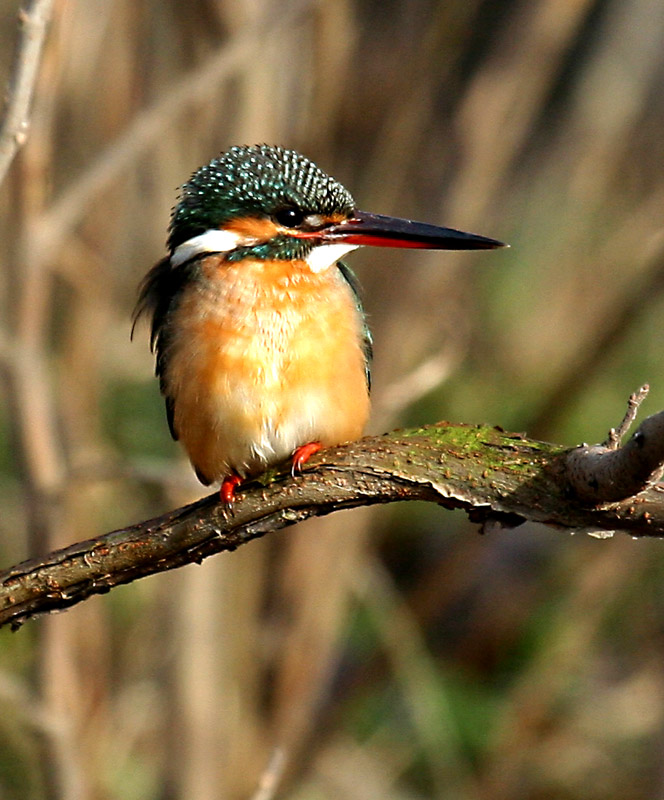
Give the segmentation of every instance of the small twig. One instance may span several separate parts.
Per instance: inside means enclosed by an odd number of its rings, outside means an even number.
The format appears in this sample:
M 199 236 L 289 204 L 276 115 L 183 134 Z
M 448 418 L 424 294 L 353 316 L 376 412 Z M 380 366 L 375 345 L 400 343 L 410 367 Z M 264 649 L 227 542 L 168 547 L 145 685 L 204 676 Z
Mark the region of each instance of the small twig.
M 15 155 L 27 138 L 31 103 L 38 74 L 44 40 L 52 12 L 53 0 L 25 0 L 18 15 L 20 35 L 11 72 L 3 116 L 0 126 L 0 182 L 1 184 Z
M 644 384 L 640 389 L 630 395 L 626 412 L 624 417 L 618 428 L 611 428 L 603 445 L 610 450 L 614 450 L 618 449 L 624 436 L 625 436 L 635 419 L 637 415 L 639 407 L 646 398 L 650 389 L 649 384 Z
M 378 406 L 378 411 L 383 415 L 389 415 L 393 418 L 414 402 L 446 381 L 453 369 L 456 360 L 456 355 L 451 347 L 446 347 L 424 360 L 406 375 L 388 385 L 382 393 Z
M 631 438 L 624 446 L 606 444 L 577 447 L 567 454 L 567 477 L 570 490 L 579 501 L 597 506 L 619 502 L 641 492 L 657 483 L 661 479 L 664 460 L 664 411 L 645 419 Z M 643 390 L 632 395 L 627 413 L 617 432 L 613 434 L 619 441 L 634 418 L 638 404 L 642 399 Z
M 265 770 L 260 777 L 257 789 L 250 800 L 272 800 L 277 790 L 285 769 L 286 763 L 286 757 L 283 749 L 276 747 L 273 752 L 269 762 Z

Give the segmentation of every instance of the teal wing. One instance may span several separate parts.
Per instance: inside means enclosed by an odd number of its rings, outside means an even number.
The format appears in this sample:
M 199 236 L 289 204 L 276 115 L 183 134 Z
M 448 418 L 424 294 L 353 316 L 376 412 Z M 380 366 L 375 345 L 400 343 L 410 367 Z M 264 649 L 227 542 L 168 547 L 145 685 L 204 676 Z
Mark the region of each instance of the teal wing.
M 136 324 L 140 317 L 146 314 L 151 324 L 150 347 L 156 354 L 156 374 L 159 379 L 161 392 L 164 397 L 169 428 L 173 439 L 178 440 L 178 434 L 174 424 L 174 399 L 169 393 L 165 378 L 170 350 L 171 327 L 170 321 L 185 286 L 191 281 L 198 264 L 194 261 L 176 268 L 171 265 L 170 257 L 166 257 L 156 264 L 146 275 L 141 285 L 139 296 L 133 315 L 132 336 Z
M 363 332 L 363 337 L 362 346 L 364 354 L 365 364 L 365 372 L 368 390 L 371 391 L 371 368 L 373 357 L 373 339 L 367 323 L 366 316 L 361 298 L 361 291 L 359 282 L 353 271 L 344 262 L 338 261 L 337 265 L 343 277 L 348 284 L 352 292 L 355 302 L 356 308 L 362 320 Z

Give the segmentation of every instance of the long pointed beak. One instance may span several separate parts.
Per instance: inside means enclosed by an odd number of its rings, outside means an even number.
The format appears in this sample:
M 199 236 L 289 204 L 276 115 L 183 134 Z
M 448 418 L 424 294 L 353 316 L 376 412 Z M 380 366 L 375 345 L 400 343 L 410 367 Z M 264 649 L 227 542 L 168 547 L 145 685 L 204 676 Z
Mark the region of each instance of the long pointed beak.
M 419 222 L 359 211 L 355 211 L 352 217 L 318 232 L 323 241 L 330 244 L 336 243 L 363 246 L 439 249 L 456 250 L 479 249 L 492 249 L 508 246 L 499 241 L 479 235 Z

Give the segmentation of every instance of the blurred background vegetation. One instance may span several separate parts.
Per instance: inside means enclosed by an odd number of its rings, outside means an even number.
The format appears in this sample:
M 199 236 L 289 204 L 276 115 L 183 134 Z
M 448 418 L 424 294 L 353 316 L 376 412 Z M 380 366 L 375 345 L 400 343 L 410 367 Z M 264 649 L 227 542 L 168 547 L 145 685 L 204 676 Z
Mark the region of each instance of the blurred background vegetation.
M 348 186 L 361 208 L 459 227 L 511 242 L 511 249 L 486 255 L 369 251 L 354 255 L 376 341 L 373 432 L 443 419 L 490 423 L 570 445 L 601 440 L 620 419 L 629 393 L 648 380 L 653 388 L 644 413 L 664 408 L 660 323 L 664 309 L 664 4 L 659 0 L 303 0 L 299 2 L 210 0 L 56 0 L 36 93 L 31 132 L 0 193 L 0 504 L 0 556 L 3 565 L 164 512 L 204 493 L 168 433 L 144 326 L 131 344 L 129 319 L 139 279 L 163 254 L 170 207 L 188 174 L 233 143 L 272 142 L 299 149 Z M 142 581 L 0 637 L 0 796 L 5 799 L 240 800 L 508 799 L 641 800 L 664 797 L 664 543 L 618 537 L 605 542 L 531 526 L 481 537 L 463 515 L 415 504 L 345 513 L 278 533 L 205 563 Z M 7 76 L 15 46 L 17 1 L 0 0 L 0 66 Z

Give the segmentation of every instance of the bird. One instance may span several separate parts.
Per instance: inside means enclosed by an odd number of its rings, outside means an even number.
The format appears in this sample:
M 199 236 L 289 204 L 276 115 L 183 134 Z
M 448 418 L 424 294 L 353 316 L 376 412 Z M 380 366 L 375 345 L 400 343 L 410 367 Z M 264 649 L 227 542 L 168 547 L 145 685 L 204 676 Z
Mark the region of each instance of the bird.
M 133 315 L 132 336 L 138 320 L 145 315 L 151 326 L 150 341 L 171 435 L 183 444 L 197 477 L 205 485 L 220 484 L 220 498 L 229 508 L 236 501 L 239 484 L 290 458 L 294 475 L 320 449 L 360 438 L 369 415 L 373 344 L 354 274 L 341 258 L 361 246 L 464 250 L 504 247 L 498 240 L 445 227 L 360 211 L 348 190 L 298 151 L 265 144 L 234 146 L 194 172 L 186 183 L 172 212 L 167 243 L 168 254 L 149 271 L 142 282 Z

